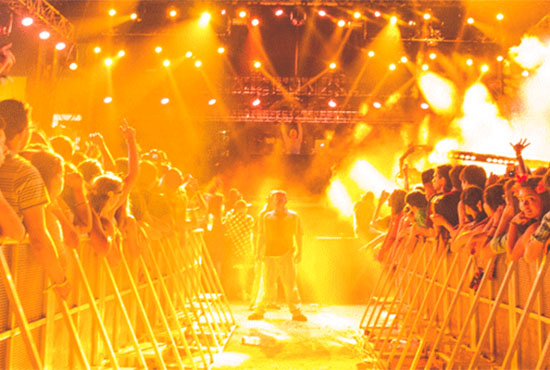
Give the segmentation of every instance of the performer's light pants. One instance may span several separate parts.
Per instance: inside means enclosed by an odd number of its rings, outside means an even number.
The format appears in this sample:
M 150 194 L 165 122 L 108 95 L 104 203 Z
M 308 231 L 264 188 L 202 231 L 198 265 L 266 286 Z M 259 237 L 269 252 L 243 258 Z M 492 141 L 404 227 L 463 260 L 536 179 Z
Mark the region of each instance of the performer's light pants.
M 264 313 L 268 304 L 275 301 L 277 293 L 277 281 L 280 276 L 283 285 L 288 306 L 291 313 L 296 313 L 300 312 L 300 297 L 297 284 L 297 270 L 293 255 L 293 250 L 284 255 L 276 257 L 264 257 L 264 265 L 263 294 L 255 312 Z

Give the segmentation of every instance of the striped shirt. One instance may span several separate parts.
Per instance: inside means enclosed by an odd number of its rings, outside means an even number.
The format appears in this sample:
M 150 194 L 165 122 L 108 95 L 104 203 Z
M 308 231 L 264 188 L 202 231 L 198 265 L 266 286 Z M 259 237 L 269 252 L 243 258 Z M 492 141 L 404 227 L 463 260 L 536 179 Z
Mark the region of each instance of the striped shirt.
M 42 179 L 37 169 L 28 161 L 22 157 L 16 154 L 8 154 L 4 162 L 0 168 L 0 189 L 7 201 L 21 218 L 23 212 L 27 209 L 37 206 L 47 204 L 49 200 L 46 188 Z

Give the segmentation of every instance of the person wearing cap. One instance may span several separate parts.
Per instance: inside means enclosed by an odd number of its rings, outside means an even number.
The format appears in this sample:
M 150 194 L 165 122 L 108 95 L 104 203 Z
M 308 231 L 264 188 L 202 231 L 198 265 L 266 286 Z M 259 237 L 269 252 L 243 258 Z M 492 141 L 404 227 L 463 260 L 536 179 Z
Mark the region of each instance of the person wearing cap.
M 263 259 L 265 271 L 262 297 L 256 309 L 247 319 L 252 320 L 263 320 L 268 303 L 273 301 L 273 297 L 276 292 L 277 278 L 281 278 L 290 312 L 294 321 L 307 321 L 307 317 L 300 311 L 300 297 L 297 285 L 297 265 L 300 261 L 302 256 L 302 229 L 300 219 L 297 213 L 286 208 L 287 196 L 284 191 L 278 191 L 273 194 L 274 209 L 266 213 L 261 221 L 263 225 L 260 229 L 260 247 L 256 257 Z

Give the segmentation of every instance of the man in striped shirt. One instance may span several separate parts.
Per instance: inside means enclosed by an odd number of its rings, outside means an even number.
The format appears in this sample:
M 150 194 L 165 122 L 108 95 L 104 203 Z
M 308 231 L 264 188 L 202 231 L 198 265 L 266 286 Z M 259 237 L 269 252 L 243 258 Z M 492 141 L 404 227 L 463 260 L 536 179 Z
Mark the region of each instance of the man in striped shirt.
M 5 132 L 8 151 L 4 162 L 0 168 L 0 189 L 8 202 L 22 219 L 29 236 L 30 245 L 38 261 L 45 271 L 50 280 L 54 283 L 55 290 L 63 298 L 68 297 L 70 286 L 65 273 L 61 266 L 57 257 L 55 247 L 45 225 L 44 207 L 49 201 L 46 188 L 38 170 L 18 154 L 28 143 L 30 135 L 30 108 L 19 101 L 10 99 L 0 101 L 0 116 L 6 121 Z

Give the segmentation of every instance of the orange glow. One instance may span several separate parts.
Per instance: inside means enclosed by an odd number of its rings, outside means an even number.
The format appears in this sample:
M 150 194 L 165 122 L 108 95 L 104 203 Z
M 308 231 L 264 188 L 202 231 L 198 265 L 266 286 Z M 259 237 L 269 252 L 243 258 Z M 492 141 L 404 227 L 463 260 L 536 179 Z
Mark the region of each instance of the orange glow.
M 448 114 L 452 112 L 456 99 L 456 88 L 452 82 L 432 72 L 422 72 L 418 80 L 418 84 L 424 97 L 437 114 Z
M 327 190 L 328 199 L 333 207 L 337 209 L 342 216 L 348 217 L 352 216 L 353 212 L 353 202 L 344 185 L 339 179 L 334 179 L 330 184 Z
M 42 31 L 41 33 L 40 31 L 39 37 L 40 39 L 45 40 L 50 38 L 50 33 L 47 31 Z
M 396 16 L 392 16 L 390 19 L 390 23 L 393 25 L 395 25 L 396 24 L 398 19 L 397 18 Z
M 368 160 L 360 159 L 354 163 L 350 171 L 350 178 L 364 191 L 372 191 L 376 193 L 380 193 L 384 190 L 392 189 L 396 186 L 381 174 Z
M 372 126 L 370 126 L 362 122 L 358 124 L 357 124 L 354 130 L 354 140 L 357 144 L 358 143 L 364 140 L 369 134 L 372 130 Z
M 542 64 L 545 58 L 548 53 L 549 49 L 536 37 L 527 36 L 523 38 L 520 45 L 510 48 L 509 55 L 522 67 L 528 69 L 532 69 L 536 68 Z
M 211 14 L 207 12 L 204 12 L 201 16 L 198 23 L 199 23 L 199 27 L 204 28 L 206 28 L 208 25 L 211 19 Z
M 448 153 L 453 150 L 457 150 L 459 148 L 459 144 L 457 140 L 453 139 L 443 139 L 436 144 L 433 151 L 429 156 L 428 160 L 433 164 L 447 164 L 449 161 L 448 157 Z
M 32 25 L 34 22 L 33 18 L 29 17 L 24 17 L 26 18 L 23 18 L 21 22 L 23 26 L 27 27 Z

